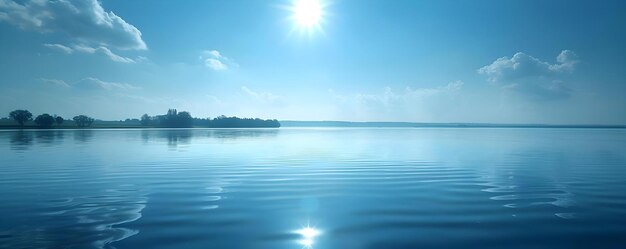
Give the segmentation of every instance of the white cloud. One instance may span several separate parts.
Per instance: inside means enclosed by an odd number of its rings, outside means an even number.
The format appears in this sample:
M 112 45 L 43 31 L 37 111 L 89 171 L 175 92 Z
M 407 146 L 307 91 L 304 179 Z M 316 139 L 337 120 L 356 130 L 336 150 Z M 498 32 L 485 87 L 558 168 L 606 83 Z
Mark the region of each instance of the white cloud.
M 116 62 L 127 63 L 136 63 L 136 61 L 130 58 L 121 56 L 114 53 L 109 49 L 105 47 L 100 47 L 96 49 L 101 52 L 101 53 L 105 55 L 110 59 Z
M 121 56 L 114 53 L 109 49 L 105 47 L 102 46 L 98 47 L 91 47 L 83 45 L 77 45 L 73 47 L 76 51 L 93 54 L 97 52 L 102 54 L 106 56 L 113 61 L 117 62 L 126 63 L 136 63 L 136 61 L 130 58 Z
M 457 91 L 461 90 L 464 84 L 464 82 L 460 80 L 456 80 L 458 81 L 451 82 L 443 88 L 447 91 Z
M 262 103 L 275 103 L 279 102 L 283 99 L 281 96 L 275 95 L 269 92 L 260 92 L 254 91 L 245 86 L 241 86 L 241 91 L 253 99 Z
M 556 71 L 569 71 L 573 70 L 575 65 L 579 62 L 578 57 L 573 51 L 569 50 L 564 50 L 557 56 L 557 60 L 558 64 L 554 65 L 552 69 Z
M 204 52 L 212 56 L 213 57 L 218 58 L 218 59 L 223 57 L 219 51 L 215 50 L 209 50 L 211 51 L 206 51 Z
M 125 90 L 123 91 L 141 89 L 141 88 L 127 83 L 107 82 L 94 77 L 87 77 L 73 83 L 67 83 L 66 81 L 58 79 L 54 79 L 40 78 L 41 82 L 52 84 L 59 86 L 70 88 L 88 88 L 86 89 L 92 88 L 108 90 Z
M 534 57 L 521 52 L 515 53 L 512 58 L 504 57 L 499 58 L 489 65 L 483 67 L 477 70 L 479 73 L 488 76 L 489 81 L 494 82 L 508 81 L 528 77 L 546 77 L 565 72 L 572 71 L 578 62 L 578 59 L 575 53 L 569 50 L 563 50 L 557 57 L 557 63 L 551 64 L 540 60 Z
M 201 53 L 200 58 L 203 62 L 205 66 L 216 71 L 222 71 L 227 70 L 232 67 L 239 67 L 233 60 L 222 55 L 219 51 L 215 50 L 206 50 Z
M 66 53 L 70 54 L 74 52 L 79 52 L 91 54 L 99 53 L 116 62 L 127 63 L 135 63 L 138 61 L 143 61 L 147 58 L 139 56 L 137 60 L 122 56 L 116 54 L 109 49 L 103 46 L 97 47 L 92 47 L 85 45 L 75 45 L 71 47 L 59 44 L 44 44 L 44 46 L 53 49 L 62 51 Z
M 70 85 L 65 82 L 66 81 L 55 79 L 51 79 L 41 78 L 40 80 L 45 83 L 47 83 L 51 84 L 68 88 L 70 88 Z
M 90 77 L 88 77 L 83 79 L 78 83 L 88 84 L 99 87 L 99 88 L 107 90 L 133 90 L 140 89 L 139 87 L 126 83 L 109 82 L 105 81 L 96 78 Z
M 32 30 L 44 33 L 54 32 L 65 34 L 81 43 L 90 44 L 94 46 L 113 47 L 120 49 L 132 49 L 143 50 L 148 48 L 141 36 L 141 32 L 134 26 L 128 23 L 112 12 L 106 12 L 97 0 L 32 0 L 16 2 L 12 0 L 0 0 L 0 21 L 5 21 L 26 30 Z
M 205 66 L 217 71 L 227 70 L 229 68 L 219 60 L 217 59 L 210 58 L 205 60 Z
M 73 53 L 73 49 L 69 47 L 65 46 L 61 44 L 42 44 L 46 47 L 57 50 L 61 51 L 65 53 L 69 54 Z
M 490 64 L 478 69 L 478 73 L 482 74 L 487 76 L 489 81 L 495 84 L 500 84 L 504 89 L 513 90 L 523 93 L 529 94 L 536 97 L 547 98 L 559 98 L 569 96 L 570 89 L 564 84 L 560 78 L 565 73 L 572 72 L 579 61 L 577 55 L 573 52 L 569 50 L 563 50 L 556 58 L 556 63 L 551 64 L 521 52 L 516 53 L 512 58 L 504 57 L 499 58 Z

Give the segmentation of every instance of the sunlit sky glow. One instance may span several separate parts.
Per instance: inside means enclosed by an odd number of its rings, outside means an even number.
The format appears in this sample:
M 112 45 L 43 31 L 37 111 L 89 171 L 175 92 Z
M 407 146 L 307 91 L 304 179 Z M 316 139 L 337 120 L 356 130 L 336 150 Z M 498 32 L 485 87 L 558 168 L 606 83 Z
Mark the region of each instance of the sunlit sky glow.
M 625 1 L 515 0 L 448 1 L 264 0 L 197 1 L 106 0 L 32 1 L 0 0 L 0 115 L 4 116 L 14 109 L 25 108 L 36 114 L 45 112 L 65 116 L 87 114 L 102 119 L 139 118 L 143 113 L 160 114 L 171 108 L 190 111 L 193 116 L 210 117 L 221 115 L 302 120 L 523 123 L 574 124 L 626 124 L 626 28 Z

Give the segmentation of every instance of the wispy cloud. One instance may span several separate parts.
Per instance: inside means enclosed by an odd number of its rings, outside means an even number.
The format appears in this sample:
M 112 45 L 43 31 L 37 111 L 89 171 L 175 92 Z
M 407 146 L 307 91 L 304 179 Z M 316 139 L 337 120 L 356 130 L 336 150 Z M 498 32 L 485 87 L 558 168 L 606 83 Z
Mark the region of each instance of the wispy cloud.
M 61 44 L 53 44 L 45 43 L 47 44 L 43 44 L 43 46 L 56 50 L 62 51 L 63 52 L 69 54 L 73 53 L 74 50 L 71 48 Z
M 231 59 L 222 55 L 219 51 L 215 50 L 207 50 L 202 52 L 199 58 L 203 61 L 204 65 L 209 68 L 216 71 L 222 71 L 227 70 L 232 67 L 238 67 L 238 64 Z
M 52 79 L 40 78 L 41 81 L 45 83 L 52 84 L 58 86 L 64 87 L 66 88 L 70 88 L 71 86 L 67 83 L 65 81 L 56 79 Z
M 141 89 L 141 88 L 131 84 L 105 81 L 94 77 L 87 77 L 72 83 L 68 83 L 64 80 L 56 79 L 40 78 L 39 80 L 45 83 L 51 84 L 67 88 L 93 88 L 105 90 L 109 91 L 116 90 L 120 90 L 124 91 Z
M 98 0 L 62 0 L 58 1 L 46 0 L 30 0 L 24 1 L 0 0 L 0 21 L 5 21 L 26 30 L 32 30 L 44 33 L 56 32 L 66 34 L 76 42 L 90 44 L 94 46 L 113 47 L 121 49 L 128 49 L 145 50 L 147 47 L 141 36 L 141 32 L 134 26 L 130 24 L 112 12 L 105 11 Z
M 418 88 L 406 87 L 403 91 L 395 92 L 390 87 L 386 87 L 382 93 L 374 94 L 369 94 L 357 93 L 354 98 L 360 103 L 375 102 L 387 106 L 397 104 L 405 104 L 410 102 L 422 100 L 431 97 L 444 94 L 449 94 L 457 92 L 461 90 L 465 82 L 459 80 L 457 81 L 451 82 L 444 86 L 431 88 Z
M 206 95 L 205 96 L 208 103 L 221 106 L 222 105 L 224 105 L 224 102 L 219 98 L 213 95 L 208 94 Z
M 87 84 L 91 84 L 96 86 L 102 89 L 109 90 L 136 90 L 141 88 L 127 83 L 121 83 L 104 81 L 97 78 L 89 77 L 86 78 L 82 79 L 79 83 Z
M 95 53 L 101 54 L 113 61 L 123 63 L 136 63 L 139 61 L 143 61 L 147 59 L 144 57 L 138 57 L 136 60 L 131 58 L 126 57 L 116 54 L 109 49 L 103 46 L 96 47 L 92 47 L 85 45 L 74 45 L 70 47 L 60 44 L 44 44 L 44 46 L 52 49 L 59 50 L 68 54 L 76 52 L 91 54 L 97 54 Z
M 281 96 L 276 95 L 269 92 L 264 92 L 254 91 L 249 88 L 245 86 L 242 86 L 241 89 L 242 92 L 251 98 L 259 102 L 264 103 L 274 103 L 279 102 L 283 100 L 283 97 Z
M 440 121 L 449 120 L 450 116 L 451 110 L 458 108 L 457 102 L 457 98 L 461 97 L 462 90 L 464 85 L 463 81 L 458 80 L 438 87 L 425 87 L 421 88 L 407 87 L 400 89 L 394 89 L 390 87 L 385 87 L 379 92 L 361 93 L 363 92 L 344 94 L 338 93 L 331 89 L 328 91 L 337 110 L 341 116 L 348 117 L 352 119 L 377 120 L 392 120 L 400 118 L 403 120 L 412 120 L 416 121 L 423 120 L 436 120 Z

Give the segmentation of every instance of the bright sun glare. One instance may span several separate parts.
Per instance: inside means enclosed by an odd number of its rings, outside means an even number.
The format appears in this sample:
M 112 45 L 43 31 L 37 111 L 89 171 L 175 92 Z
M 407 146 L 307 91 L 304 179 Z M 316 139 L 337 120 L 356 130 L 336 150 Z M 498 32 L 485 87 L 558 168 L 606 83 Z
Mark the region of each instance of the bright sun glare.
M 323 6 L 319 0 L 295 0 L 291 6 L 292 16 L 297 25 L 301 28 L 309 29 L 315 27 L 319 26 L 319 24 L 322 20 L 324 14 L 323 10 Z
M 318 0 L 297 0 L 294 4 L 293 13 L 294 11 L 294 16 L 299 25 L 306 26 L 310 26 L 318 24 L 321 18 L 322 12 L 322 8 Z
M 321 231 L 320 231 L 308 225 L 307 226 L 300 229 L 295 232 L 303 237 L 297 242 L 304 247 L 302 248 L 304 249 L 312 249 L 313 247 L 314 242 L 315 238 L 316 237 L 321 234 Z

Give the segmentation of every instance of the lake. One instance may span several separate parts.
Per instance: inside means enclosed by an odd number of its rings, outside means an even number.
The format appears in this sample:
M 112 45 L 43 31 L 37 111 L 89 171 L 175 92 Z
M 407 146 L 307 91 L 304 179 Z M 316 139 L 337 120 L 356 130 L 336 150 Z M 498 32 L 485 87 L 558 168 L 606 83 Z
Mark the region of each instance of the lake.
M 277 129 L 181 129 L 0 131 L 0 248 L 294 248 L 344 249 L 351 248 L 622 248 L 626 245 L 626 129 L 462 128 L 282 128 Z

